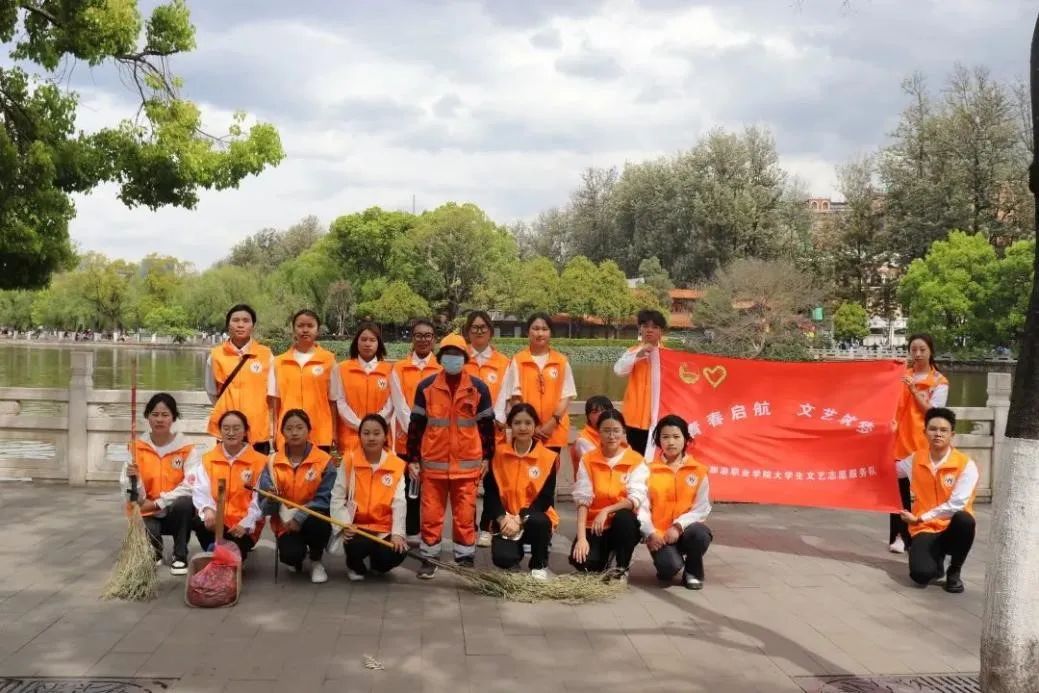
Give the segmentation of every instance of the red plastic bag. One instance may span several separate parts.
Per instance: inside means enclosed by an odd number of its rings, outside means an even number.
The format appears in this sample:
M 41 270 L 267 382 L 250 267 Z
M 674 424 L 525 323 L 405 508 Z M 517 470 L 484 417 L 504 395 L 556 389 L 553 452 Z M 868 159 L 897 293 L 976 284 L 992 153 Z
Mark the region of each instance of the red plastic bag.
M 188 598 L 191 604 L 198 607 L 221 607 L 234 603 L 238 597 L 237 570 L 242 561 L 240 550 L 234 542 L 220 542 L 215 547 L 211 561 L 198 572 L 191 576 L 188 582 Z

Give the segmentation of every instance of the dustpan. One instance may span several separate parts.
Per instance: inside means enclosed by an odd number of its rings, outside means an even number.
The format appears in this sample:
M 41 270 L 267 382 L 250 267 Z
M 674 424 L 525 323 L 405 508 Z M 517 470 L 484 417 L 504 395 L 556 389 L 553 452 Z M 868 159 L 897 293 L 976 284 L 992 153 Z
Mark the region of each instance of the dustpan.
M 190 578 L 207 566 L 213 560 L 214 552 L 210 551 L 204 551 L 192 557 L 189 562 L 187 575 L 184 583 L 185 587 L 185 603 L 189 606 L 197 608 L 190 600 Z M 215 534 L 214 547 L 223 540 L 224 526 L 224 515 L 226 500 L 226 488 L 224 480 L 218 480 L 217 493 L 217 509 L 215 521 Z M 235 568 L 236 591 L 234 600 L 222 606 L 232 606 L 236 604 L 241 594 L 242 578 L 242 567 L 239 563 Z

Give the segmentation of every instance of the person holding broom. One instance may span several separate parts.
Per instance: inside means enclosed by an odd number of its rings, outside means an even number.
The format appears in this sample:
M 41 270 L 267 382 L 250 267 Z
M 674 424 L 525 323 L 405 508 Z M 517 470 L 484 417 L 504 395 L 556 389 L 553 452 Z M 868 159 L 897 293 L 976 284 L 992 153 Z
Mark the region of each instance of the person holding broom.
M 612 409 L 601 412 L 597 422 L 597 428 L 600 438 L 600 447 L 582 457 L 571 496 L 578 509 L 576 537 L 571 548 L 570 563 L 580 571 L 601 572 L 607 568 L 612 553 L 622 580 L 626 578 L 633 552 L 640 540 L 639 523 L 633 511 L 637 506 L 629 496 L 626 485 L 632 473 L 645 464 L 642 455 L 624 445 L 625 435 L 625 420 L 621 412 Z
M 284 447 L 270 458 L 261 475 L 258 487 L 325 515 L 329 514 L 332 488 L 336 477 L 336 468 L 330 455 L 310 442 L 311 426 L 308 414 L 299 408 L 287 411 L 279 429 L 285 442 Z M 323 553 L 331 534 L 331 526 L 326 522 L 311 516 L 303 511 L 285 507 L 277 501 L 266 499 L 259 504 L 263 514 L 271 517 L 271 525 L 276 537 L 279 560 L 297 572 L 302 572 L 304 559 L 309 555 L 311 564 L 310 575 L 312 583 L 326 583 L 329 577 L 322 563 Z
M 155 553 L 156 564 L 161 565 L 163 558 L 163 534 L 173 538 L 173 554 L 170 566 L 170 574 L 178 576 L 187 574 L 188 544 L 193 514 L 191 485 L 188 478 L 198 470 L 200 456 L 195 446 L 180 433 L 174 433 L 171 427 L 179 417 L 178 407 L 174 398 L 169 393 L 156 393 L 147 403 L 143 411 L 150 429 L 133 442 L 135 454 L 129 458 L 120 473 L 120 484 L 124 498 L 130 486 L 130 477 L 137 479 L 139 509 Z
M 704 579 L 703 557 L 713 539 L 711 531 L 704 522 L 711 511 L 707 468 L 686 452 L 690 441 L 687 422 L 677 415 L 667 415 L 659 421 L 653 432 L 653 441 L 660 455 L 649 466 L 643 465 L 633 471 L 628 482 L 628 495 L 637 507 L 641 530 L 654 562 L 658 579 L 668 585 L 675 575 L 684 570 L 683 583 L 687 589 L 702 590 Z
M 476 489 L 494 453 L 495 443 L 494 412 L 489 390 L 482 380 L 463 371 L 469 351 L 464 340 L 459 334 L 452 333 L 444 337 L 439 346 L 438 360 L 444 370 L 423 380 L 417 385 L 408 431 L 409 473 L 420 476 L 421 555 L 432 560 L 439 557 L 446 504 L 450 498 L 455 561 L 459 566 L 472 567 L 474 563 L 476 532 Z M 417 572 L 420 579 L 432 579 L 437 571 L 435 563 L 425 561 Z
M 524 544 L 531 546 L 529 564 L 531 577 L 538 580 L 548 580 L 547 568 L 550 538 L 560 519 L 553 506 L 556 481 L 557 454 L 535 439 L 534 434 L 540 424 L 536 409 L 529 403 L 520 403 L 513 406 L 505 421 L 511 433 L 511 442 L 498 445 L 488 473 L 484 480 L 484 509 L 494 519 L 492 528 L 497 530 L 492 539 L 491 548 L 492 563 L 499 568 L 510 569 L 518 565 L 524 556 Z
M 259 479 L 267 462 L 267 457 L 258 452 L 248 444 L 249 428 L 247 417 L 239 411 L 224 412 L 219 421 L 221 441 L 210 451 L 204 455 L 196 473 L 189 476 L 192 487 L 192 499 L 198 514 L 194 521 L 194 532 L 204 551 L 215 541 L 216 503 L 217 480 L 224 480 L 226 489 L 224 520 L 224 535 L 237 545 L 244 562 L 255 543 L 253 533 L 262 515 L 255 492 L 246 488 L 247 484 L 252 485 Z
M 368 414 L 361 420 L 359 428 L 360 446 L 351 448 L 339 468 L 331 494 L 331 517 L 338 522 L 351 525 L 392 542 L 392 548 L 376 542 L 357 533 L 352 529 L 342 529 L 339 534 L 344 543 L 348 580 L 363 581 L 368 573 L 384 574 L 403 563 L 408 547 L 405 536 L 406 506 L 405 489 L 407 464 L 388 447 L 389 424 L 380 414 Z

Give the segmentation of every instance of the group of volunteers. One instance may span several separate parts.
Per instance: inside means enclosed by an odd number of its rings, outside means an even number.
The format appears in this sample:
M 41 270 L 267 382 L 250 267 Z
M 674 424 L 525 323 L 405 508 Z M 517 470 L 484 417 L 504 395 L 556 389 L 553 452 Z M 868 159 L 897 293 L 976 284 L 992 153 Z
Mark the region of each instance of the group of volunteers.
M 571 445 L 569 408 L 577 393 L 568 357 L 551 347 L 551 318 L 538 312 L 526 321 L 528 346 L 510 358 L 493 347 L 493 323 L 486 311 L 469 312 L 462 331 L 438 339 L 431 320 L 411 323 L 411 351 L 391 364 L 378 325 L 361 323 L 342 362 L 317 343 L 321 321 L 315 312 L 300 309 L 291 319 L 293 345 L 277 357 L 252 337 L 258 319 L 252 307 L 237 304 L 226 313 L 227 340 L 210 351 L 204 385 L 214 405 L 207 429 L 217 443 L 204 455 L 172 426 L 179 416 L 176 400 L 166 392 L 153 395 L 143 410 L 150 429 L 139 438 L 121 477 L 124 490 L 137 479 L 141 511 L 154 546 L 157 565 L 163 562 L 163 535 L 173 536 L 172 575 L 186 574 L 190 533 L 206 550 L 216 536 L 218 483 L 224 484 L 223 533 L 247 558 L 267 523 L 275 536 L 279 561 L 302 573 L 307 562 L 312 582 L 327 582 L 324 553 L 344 554 L 349 581 L 385 573 L 399 566 L 412 546 L 422 558 L 416 576 L 431 580 L 437 571 L 448 503 L 455 564 L 473 567 L 477 547 L 489 548 L 493 566 L 517 570 L 525 558 L 532 578 L 547 581 L 549 548 L 560 519 L 554 507 L 561 451 L 569 445 L 577 519 L 569 561 L 579 571 L 606 571 L 624 581 L 637 544 L 646 543 L 659 580 L 670 585 L 677 575 L 688 590 L 703 588 L 705 554 L 714 536 L 705 523 L 711 511 L 708 469 L 693 457 L 687 422 L 672 413 L 651 422 L 651 357 L 668 327 L 660 311 L 638 312 L 639 344 L 625 351 L 613 369 L 628 381 L 622 409 L 600 394 L 585 402 L 586 424 Z M 931 338 L 918 334 L 911 341 L 905 393 L 899 406 L 898 471 L 906 510 L 892 518 L 892 551 L 909 546 L 911 577 L 923 585 L 942 575 L 948 554 L 947 591 L 963 591 L 959 573 L 974 535 L 971 505 L 978 472 L 973 462 L 951 447 L 955 416 L 943 407 L 948 383 L 934 367 Z M 337 521 L 333 524 L 254 490 L 259 489 Z M 643 458 L 650 438 L 655 445 L 652 459 Z

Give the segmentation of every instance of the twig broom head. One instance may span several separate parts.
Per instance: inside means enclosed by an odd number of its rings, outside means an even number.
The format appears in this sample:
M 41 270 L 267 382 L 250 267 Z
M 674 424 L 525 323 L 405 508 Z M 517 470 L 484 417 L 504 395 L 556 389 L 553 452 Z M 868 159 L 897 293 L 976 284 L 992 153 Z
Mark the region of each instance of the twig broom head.
M 532 603 L 546 601 L 556 601 L 573 604 L 603 601 L 616 597 L 627 589 L 625 582 L 614 578 L 611 574 L 579 573 L 558 576 L 548 580 L 538 580 L 525 573 L 494 570 L 489 571 L 455 566 L 451 566 L 451 570 L 462 577 L 467 588 L 476 593 L 497 597 L 509 601 Z

